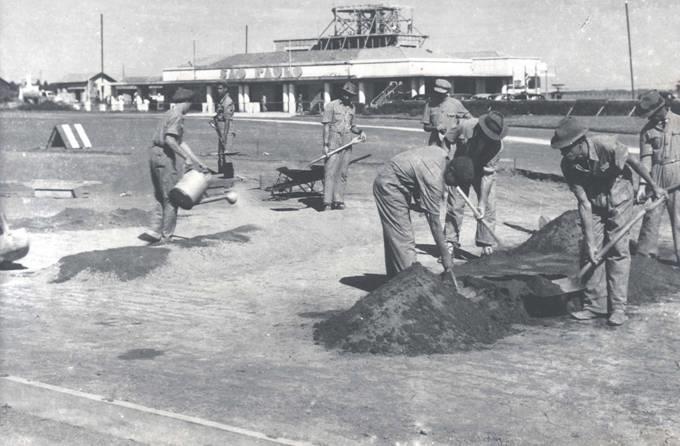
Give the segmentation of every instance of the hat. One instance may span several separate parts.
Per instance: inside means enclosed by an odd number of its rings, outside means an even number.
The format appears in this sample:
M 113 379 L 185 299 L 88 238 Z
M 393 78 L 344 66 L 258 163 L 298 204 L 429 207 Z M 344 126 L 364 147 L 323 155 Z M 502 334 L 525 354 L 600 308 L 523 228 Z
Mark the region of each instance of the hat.
M 471 158 L 467 156 L 460 156 L 452 158 L 454 159 L 447 164 L 446 169 L 447 176 L 453 176 L 455 179 L 455 185 L 464 186 L 471 184 L 474 180 L 474 165 Z
M 661 108 L 666 104 L 665 100 L 657 90 L 652 90 L 645 93 L 641 96 L 637 107 L 637 111 L 639 115 L 643 117 L 648 118 Z
M 358 90 L 356 85 L 352 82 L 348 81 L 343 85 L 342 90 L 350 94 L 351 95 L 355 96 L 358 94 Z
M 228 86 L 228 81 L 225 79 L 221 79 L 217 81 L 217 86 L 221 86 L 226 87 Z
M 444 79 L 436 79 L 435 82 L 434 91 L 440 93 L 447 93 L 451 91 L 452 87 L 450 83 Z
M 192 101 L 194 93 L 191 90 L 180 87 L 176 91 L 172 97 L 171 102 L 175 103 L 190 102 Z
M 570 146 L 586 135 L 589 129 L 579 121 L 571 117 L 566 117 L 559 122 L 551 141 L 551 147 L 555 149 L 562 149 Z
M 500 112 L 492 111 L 479 117 L 478 123 L 486 136 L 493 140 L 498 141 L 505 137 L 508 131 L 508 127 L 504 123 L 504 117 Z

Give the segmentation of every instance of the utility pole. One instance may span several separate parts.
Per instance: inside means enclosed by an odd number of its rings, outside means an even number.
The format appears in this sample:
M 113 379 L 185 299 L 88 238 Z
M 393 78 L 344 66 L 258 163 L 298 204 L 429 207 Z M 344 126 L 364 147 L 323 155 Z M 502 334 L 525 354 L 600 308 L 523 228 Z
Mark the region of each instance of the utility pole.
M 625 3 L 625 8 L 627 31 L 628 44 L 629 60 L 630 71 L 631 91 L 631 96 L 634 101 L 635 99 L 634 76 L 633 71 L 632 48 L 631 43 L 630 28 L 629 19 L 628 0 Z
M 245 25 L 245 52 L 247 55 L 248 51 L 248 25 Z
M 100 67 L 100 71 L 103 76 L 104 70 L 104 51 L 103 22 L 103 14 L 100 14 L 100 63 L 101 61 Z M 100 81 L 100 98 L 103 99 L 104 97 L 104 90 L 103 77 Z
M 193 53 L 192 60 L 193 78 L 195 81 L 196 77 L 196 41 L 195 39 L 192 41 L 193 45 Z

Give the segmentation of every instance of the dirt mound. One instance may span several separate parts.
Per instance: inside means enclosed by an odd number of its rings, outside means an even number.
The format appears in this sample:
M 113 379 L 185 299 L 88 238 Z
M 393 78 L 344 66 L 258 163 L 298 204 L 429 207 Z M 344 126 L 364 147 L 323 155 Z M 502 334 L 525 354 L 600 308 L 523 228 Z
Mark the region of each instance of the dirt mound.
M 451 352 L 479 347 L 490 344 L 509 333 L 513 324 L 527 322 L 528 316 L 523 306 L 522 296 L 533 292 L 522 281 L 511 281 L 497 282 L 476 278 L 461 278 L 464 287 L 474 290 L 474 296 L 469 298 L 457 293 L 448 278 L 443 279 L 418 264 L 415 264 L 361 299 L 350 309 L 315 325 L 314 339 L 330 348 L 339 348 L 345 351 L 413 355 Z
M 26 228 L 34 231 L 100 229 L 110 227 L 143 226 L 149 223 L 151 216 L 150 212 L 135 208 L 129 209 L 116 209 L 110 212 L 99 212 L 91 209 L 79 208 L 67 208 L 56 214 L 49 217 L 38 217 L 19 219 L 12 222 L 12 226 Z
M 104 250 L 85 252 L 63 257 L 59 262 L 59 275 L 51 282 L 56 283 L 66 282 L 81 272 L 86 270 L 92 272 L 109 273 L 114 274 L 120 281 L 127 281 L 146 276 L 149 272 L 166 263 L 169 252 L 169 248 L 143 247 L 124 247 Z
M 545 226 L 535 233 L 525 242 L 512 250 L 512 254 L 533 253 L 544 253 L 563 252 L 567 254 L 579 255 L 579 248 L 582 237 L 580 218 L 577 210 L 571 210 L 565 212 L 545 225 Z

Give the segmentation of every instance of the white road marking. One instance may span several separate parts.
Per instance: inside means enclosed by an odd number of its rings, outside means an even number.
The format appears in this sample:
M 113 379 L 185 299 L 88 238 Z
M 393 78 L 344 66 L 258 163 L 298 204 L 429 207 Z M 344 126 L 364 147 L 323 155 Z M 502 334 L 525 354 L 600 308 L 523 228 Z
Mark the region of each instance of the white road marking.
M 533 145 L 550 146 L 550 139 L 516 136 L 507 136 L 502 140 L 507 143 L 520 143 Z M 307 125 L 320 126 L 319 122 L 302 121 L 292 120 L 261 119 L 253 118 L 239 118 L 238 121 L 265 122 L 271 122 L 285 124 Z M 394 126 L 390 126 L 368 125 L 362 124 L 360 128 L 390 130 L 420 133 L 425 133 L 421 128 Z M 628 146 L 629 152 L 633 154 L 639 154 L 639 148 L 630 146 Z
M 274 438 L 262 433 L 192 416 L 185 415 L 157 409 L 151 408 L 137 404 L 124 401 L 107 399 L 103 396 L 70 389 L 13 376 L 2 376 L 0 379 L 27 386 L 47 390 L 96 402 L 103 404 L 116 406 L 145 413 L 173 419 L 236 434 L 272 443 L 273 444 L 291 446 L 311 446 L 311 443 L 280 438 Z

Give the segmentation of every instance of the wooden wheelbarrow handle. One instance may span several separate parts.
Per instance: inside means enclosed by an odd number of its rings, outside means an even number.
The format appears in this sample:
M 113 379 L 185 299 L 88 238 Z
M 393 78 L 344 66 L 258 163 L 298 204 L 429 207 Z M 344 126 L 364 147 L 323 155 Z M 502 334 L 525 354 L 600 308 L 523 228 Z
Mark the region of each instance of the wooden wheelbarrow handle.
M 471 210 L 475 218 L 487 229 L 499 246 L 503 246 L 504 244 L 500 238 L 496 234 L 490 226 L 482 217 L 478 210 L 469 199 L 459 186 L 456 186 L 456 191 L 461 195 L 465 202 Z

